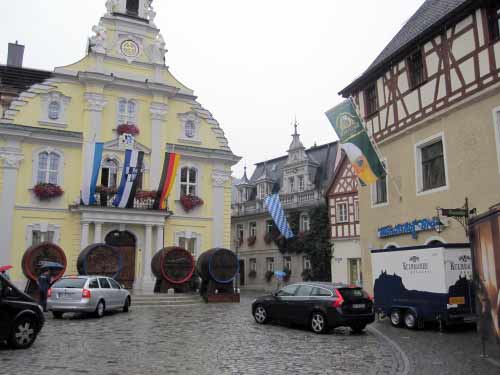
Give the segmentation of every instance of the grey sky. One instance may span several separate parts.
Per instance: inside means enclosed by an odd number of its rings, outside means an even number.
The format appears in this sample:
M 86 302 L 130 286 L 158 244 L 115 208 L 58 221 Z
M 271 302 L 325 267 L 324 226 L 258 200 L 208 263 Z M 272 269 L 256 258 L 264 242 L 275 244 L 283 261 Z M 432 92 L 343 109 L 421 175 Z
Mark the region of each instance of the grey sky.
M 221 124 L 229 140 L 232 151 L 244 159 L 234 168 L 234 175 L 239 178 L 246 163 L 252 173 L 254 163 L 285 154 L 291 141 L 292 123 L 296 116 L 300 125 L 299 130 L 304 145 L 308 147 L 334 141 L 336 137 L 323 112 L 341 101 L 336 93 L 364 71 L 406 21 L 424 1 L 418 0 L 155 0 L 153 4 L 158 14 L 156 23 L 161 30 L 168 47 L 167 64 L 178 79 L 194 90 L 202 104 L 211 111 Z M 26 46 L 24 66 L 48 70 L 75 62 L 84 56 L 87 37 L 91 35 L 91 28 L 105 12 L 105 0 L 20 0 L 14 1 L 0 0 L 0 15 L 2 22 L 0 37 L 0 64 L 6 64 L 7 43 L 17 40 Z

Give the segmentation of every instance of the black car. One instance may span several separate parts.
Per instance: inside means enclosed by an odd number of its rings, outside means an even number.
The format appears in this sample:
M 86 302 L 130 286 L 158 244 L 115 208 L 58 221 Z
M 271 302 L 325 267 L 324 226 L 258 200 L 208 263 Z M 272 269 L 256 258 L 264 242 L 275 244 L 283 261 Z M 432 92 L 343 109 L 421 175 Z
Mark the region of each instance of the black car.
M 37 302 L 29 296 L 19 290 L 0 274 L 0 341 L 6 341 L 11 347 L 21 349 L 30 347 L 34 342 L 38 334 L 42 328 L 45 320 L 43 312 L 41 308 Z
M 373 299 L 359 287 L 340 284 L 305 282 L 289 285 L 270 295 L 257 298 L 252 304 L 252 313 L 257 323 L 263 324 L 270 320 L 304 325 L 308 325 L 314 333 L 323 333 L 334 328 L 344 326 L 349 327 L 356 333 L 363 331 L 367 324 L 374 322 Z

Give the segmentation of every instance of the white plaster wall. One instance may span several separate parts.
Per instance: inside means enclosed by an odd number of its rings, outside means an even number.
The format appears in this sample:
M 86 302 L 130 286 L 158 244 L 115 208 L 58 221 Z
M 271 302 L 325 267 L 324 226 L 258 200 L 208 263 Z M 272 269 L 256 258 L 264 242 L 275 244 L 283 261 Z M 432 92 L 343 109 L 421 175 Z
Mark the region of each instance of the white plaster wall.
M 339 240 L 333 241 L 334 251 L 331 263 L 332 269 L 332 282 L 338 282 L 347 283 L 349 282 L 348 271 L 348 259 L 353 258 L 361 258 L 361 248 L 360 244 L 358 240 Z

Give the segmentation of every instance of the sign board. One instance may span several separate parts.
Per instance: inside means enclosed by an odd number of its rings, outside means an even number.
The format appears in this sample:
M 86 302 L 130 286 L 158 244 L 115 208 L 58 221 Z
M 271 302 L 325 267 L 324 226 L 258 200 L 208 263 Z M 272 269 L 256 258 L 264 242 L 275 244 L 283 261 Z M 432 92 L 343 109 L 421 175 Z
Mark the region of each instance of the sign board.
M 134 136 L 130 134 L 125 134 L 127 133 L 120 135 L 119 140 L 119 148 L 123 150 L 132 149 L 134 148 L 135 140 Z
M 381 238 L 410 234 L 415 240 L 417 237 L 417 233 L 423 231 L 430 231 L 435 230 L 437 226 L 441 224 L 438 218 L 436 217 L 431 219 L 427 219 L 415 220 L 406 223 L 383 227 L 378 229 L 378 237 Z
M 465 209 L 441 209 L 441 212 L 443 216 L 452 217 L 463 217 L 467 216 L 467 210 Z

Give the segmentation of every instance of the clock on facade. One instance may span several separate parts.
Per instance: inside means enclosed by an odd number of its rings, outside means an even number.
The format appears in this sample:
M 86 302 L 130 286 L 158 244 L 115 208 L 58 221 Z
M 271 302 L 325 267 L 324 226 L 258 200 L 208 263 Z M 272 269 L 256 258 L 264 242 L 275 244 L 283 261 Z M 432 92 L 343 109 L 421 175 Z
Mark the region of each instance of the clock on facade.
M 136 57 L 139 53 L 139 47 L 137 43 L 135 41 L 131 40 L 126 40 L 124 41 L 123 41 L 120 48 L 123 55 L 127 57 Z

